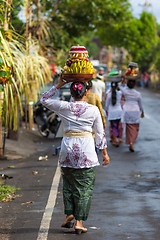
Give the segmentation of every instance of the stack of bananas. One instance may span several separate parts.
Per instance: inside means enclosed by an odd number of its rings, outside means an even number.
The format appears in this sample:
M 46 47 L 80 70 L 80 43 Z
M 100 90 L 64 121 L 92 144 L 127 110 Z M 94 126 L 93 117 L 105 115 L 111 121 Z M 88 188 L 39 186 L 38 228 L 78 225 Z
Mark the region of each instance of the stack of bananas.
M 78 46 L 72 46 L 69 53 L 70 53 L 71 58 L 70 58 L 67 60 L 65 65 L 63 69 L 63 73 L 66 74 L 73 74 L 78 73 L 93 74 L 93 72 L 94 68 L 93 68 L 92 64 L 87 57 L 88 53 L 85 47 L 77 45 Z
M 64 73 L 82 73 L 93 74 L 93 71 L 94 69 L 91 63 L 88 58 L 87 58 L 83 60 L 81 59 L 71 59 L 67 60 L 66 64 L 63 69 L 64 69 Z

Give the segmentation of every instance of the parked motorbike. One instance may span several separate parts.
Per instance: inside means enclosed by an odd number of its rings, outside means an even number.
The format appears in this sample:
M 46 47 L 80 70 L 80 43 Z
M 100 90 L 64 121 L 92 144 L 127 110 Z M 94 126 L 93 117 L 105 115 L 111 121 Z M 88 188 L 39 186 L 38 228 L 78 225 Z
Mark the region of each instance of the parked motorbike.
M 56 113 L 50 110 L 44 106 L 42 105 L 40 101 L 39 101 L 35 104 L 34 119 L 37 124 L 38 129 L 40 133 L 43 137 L 48 137 L 51 131 L 52 134 L 56 134 L 57 130 L 61 120 L 60 119 Z

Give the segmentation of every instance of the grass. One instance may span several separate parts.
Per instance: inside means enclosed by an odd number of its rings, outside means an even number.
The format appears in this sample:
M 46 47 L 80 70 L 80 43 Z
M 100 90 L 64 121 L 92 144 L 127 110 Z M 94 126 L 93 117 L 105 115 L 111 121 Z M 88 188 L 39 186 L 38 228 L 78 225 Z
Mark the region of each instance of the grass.
M 17 188 L 12 186 L 6 185 L 0 185 L 0 200 L 1 202 L 10 201 L 14 200 L 15 196 L 15 192 L 18 190 L 20 190 L 20 188 Z

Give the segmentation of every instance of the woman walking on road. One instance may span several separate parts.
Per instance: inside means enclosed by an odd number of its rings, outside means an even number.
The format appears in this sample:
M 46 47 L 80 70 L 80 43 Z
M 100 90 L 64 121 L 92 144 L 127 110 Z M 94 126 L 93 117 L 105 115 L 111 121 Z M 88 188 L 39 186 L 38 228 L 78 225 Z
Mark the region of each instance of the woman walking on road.
M 136 80 L 132 79 L 128 79 L 127 82 L 127 87 L 123 87 L 121 84 L 120 88 L 121 90 L 124 95 L 125 99 L 125 103 L 123 107 L 123 120 L 126 125 L 126 144 L 129 144 L 129 150 L 132 152 L 134 152 L 134 144 L 138 136 L 140 120 L 141 116 L 142 118 L 144 117 L 144 113 L 143 109 L 142 102 L 141 94 L 136 90 L 134 88 L 136 85 Z
M 103 110 L 102 104 L 98 95 L 92 92 L 90 91 L 92 91 L 92 87 L 93 87 L 92 81 L 90 81 L 86 83 L 87 93 L 85 99 L 86 102 L 93 105 L 97 106 L 100 112 L 104 128 L 105 130 L 106 128 L 106 121 Z
M 109 157 L 107 153 L 107 148 L 106 139 L 100 113 L 97 107 L 89 104 L 84 101 L 86 93 L 86 82 L 72 82 L 70 89 L 71 94 L 75 101 L 73 102 L 69 102 L 53 99 L 52 98 L 56 93 L 58 89 L 62 87 L 65 83 L 60 75 L 59 83 L 55 88 L 54 86 L 42 96 L 41 103 L 43 104 L 48 108 L 54 111 L 61 117 L 63 123 L 64 133 L 61 145 L 61 149 L 59 157 L 59 160 L 61 167 L 63 179 L 63 189 L 64 209 L 66 216 L 66 218 L 61 227 L 72 228 L 73 224 L 72 220 L 75 218 L 76 222 L 74 227 L 77 234 L 87 232 L 87 229 L 83 227 L 82 221 L 86 221 L 89 213 L 95 178 L 95 167 L 99 165 L 98 159 L 95 150 L 95 144 L 92 135 L 92 128 L 95 133 L 96 147 L 102 150 L 103 154 L 103 161 L 102 165 L 106 165 L 109 164 Z
M 122 93 L 121 91 L 118 91 L 118 83 L 116 82 L 112 82 L 111 85 L 111 90 L 112 91 L 108 92 L 106 102 L 105 109 L 106 107 L 106 114 L 108 115 L 108 119 L 110 122 L 110 135 L 111 139 L 110 140 L 114 146 L 118 147 L 120 142 L 122 142 L 122 138 L 120 128 L 121 121 L 122 111 L 121 103 Z M 119 137 L 119 142 L 118 140 Z

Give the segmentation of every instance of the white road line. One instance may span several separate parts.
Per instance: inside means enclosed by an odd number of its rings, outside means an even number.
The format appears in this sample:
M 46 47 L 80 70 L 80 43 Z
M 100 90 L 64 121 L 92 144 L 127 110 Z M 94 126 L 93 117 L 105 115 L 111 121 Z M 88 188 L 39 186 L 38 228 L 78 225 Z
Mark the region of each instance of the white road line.
M 40 227 L 37 240 L 47 240 L 49 228 L 50 228 L 50 224 L 54 208 L 56 201 L 57 194 L 60 178 L 61 175 L 59 163 L 58 165 L 54 176 L 52 183 L 48 200 L 43 216 Z

